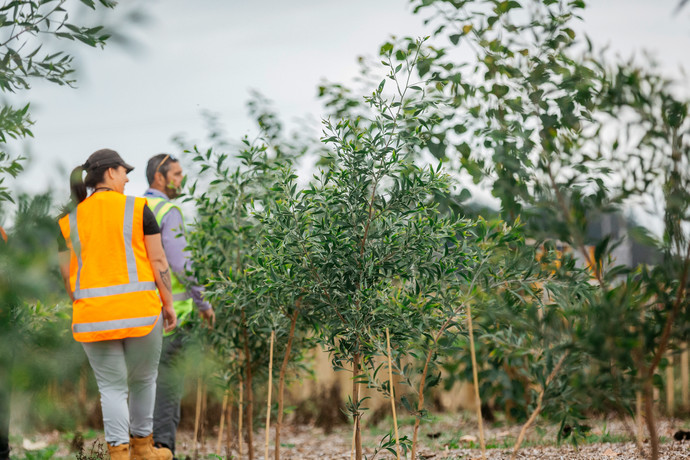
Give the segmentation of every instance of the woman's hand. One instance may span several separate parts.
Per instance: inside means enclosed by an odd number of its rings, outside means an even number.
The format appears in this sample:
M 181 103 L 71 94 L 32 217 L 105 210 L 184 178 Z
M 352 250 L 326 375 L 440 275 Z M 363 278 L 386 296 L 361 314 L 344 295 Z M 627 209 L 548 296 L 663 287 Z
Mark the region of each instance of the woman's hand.
M 175 329 L 177 320 L 176 314 L 173 307 L 170 305 L 164 305 L 162 309 L 163 316 L 164 322 L 164 329 L 165 333 L 171 332 Z

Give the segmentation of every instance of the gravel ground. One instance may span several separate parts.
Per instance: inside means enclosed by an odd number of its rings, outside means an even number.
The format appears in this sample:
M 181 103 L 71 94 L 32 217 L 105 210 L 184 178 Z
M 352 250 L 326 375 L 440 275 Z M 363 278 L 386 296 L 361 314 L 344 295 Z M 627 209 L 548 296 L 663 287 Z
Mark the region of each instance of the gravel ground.
M 336 434 L 328 435 L 321 434 L 315 429 L 303 430 L 290 430 L 286 435 L 284 445 L 281 449 L 281 459 L 288 460 L 350 460 L 350 440 Z M 577 459 L 581 460 L 600 459 L 610 460 L 637 459 L 648 459 L 649 445 L 645 444 L 646 456 L 641 455 L 633 441 L 625 443 L 600 443 L 581 445 L 576 450 L 572 445 L 522 447 L 516 458 L 523 459 Z M 436 450 L 425 446 L 420 453 L 424 459 L 481 459 L 481 449 L 461 448 L 452 449 L 445 447 Z M 690 459 L 690 442 L 675 442 L 662 443 L 660 460 Z M 511 459 L 512 449 L 487 449 L 486 460 L 496 460 Z M 192 455 L 191 435 L 182 444 L 181 453 Z M 264 460 L 264 446 L 255 444 L 255 460 Z M 200 454 L 209 454 L 215 447 L 208 444 L 200 450 Z M 363 450 L 370 460 L 375 449 L 370 447 Z M 380 453 L 376 458 L 381 459 L 396 458 L 389 454 Z M 272 444 L 269 450 L 269 458 L 273 458 Z M 243 450 L 244 454 L 242 458 L 247 458 L 246 445 Z M 263 439 L 262 433 L 257 433 L 257 439 Z M 237 451 L 233 449 L 233 454 L 237 458 Z
M 548 426 L 531 430 L 517 457 L 521 459 L 602 459 L 606 460 L 641 459 L 649 458 L 650 447 L 647 441 L 644 445 L 645 452 L 642 456 L 634 442 L 600 442 L 581 444 L 577 449 L 569 444 L 555 445 L 557 426 Z M 281 459 L 288 460 L 350 460 L 351 427 L 342 427 L 327 435 L 319 427 L 290 425 L 285 428 L 282 436 Z M 422 429 L 420 433 L 421 456 L 426 459 L 481 459 L 481 451 L 476 446 L 476 425 L 472 420 L 454 421 L 444 419 Z M 688 423 L 680 420 L 664 420 L 659 423 L 659 432 L 666 442 L 662 442 L 660 460 L 690 459 L 690 441 L 677 442 L 672 437 L 675 430 L 686 428 Z M 629 434 L 624 424 L 615 421 L 601 421 L 593 423 L 592 436 L 596 439 L 614 438 L 623 441 Z M 521 426 L 487 428 L 487 445 L 513 445 Z M 364 452 L 370 460 L 375 452 L 374 447 L 385 434 L 384 430 L 369 429 L 363 432 Z M 511 459 L 512 448 L 489 448 L 486 456 L 488 460 Z M 193 457 L 192 433 L 181 433 L 179 453 Z M 255 460 L 264 460 L 265 431 L 260 430 L 255 433 Z M 199 454 L 207 455 L 215 451 L 217 440 L 208 440 L 199 450 Z M 377 454 L 376 459 L 390 459 L 395 457 L 386 452 Z M 273 459 L 273 443 L 269 449 L 269 458 Z M 242 458 L 247 458 L 246 444 L 244 445 Z M 232 454 L 237 458 L 238 452 L 233 448 Z M 403 432 L 411 431 L 404 427 Z M 224 445 L 221 451 L 225 456 Z M 429 439 L 430 434 L 436 439 Z
M 642 459 L 649 458 L 649 444 L 645 442 L 645 455 L 640 453 L 634 442 L 629 442 L 629 431 L 622 423 L 614 421 L 594 421 L 590 440 L 576 448 L 569 444 L 555 445 L 557 426 L 543 426 L 531 429 L 526 441 L 516 457 L 520 459 L 601 459 L 605 460 Z M 281 455 L 282 460 L 349 460 L 352 434 L 350 426 L 341 426 L 328 435 L 319 427 L 304 425 L 288 425 L 283 429 Z M 471 420 L 452 420 L 448 415 L 420 429 L 420 454 L 425 459 L 456 459 L 469 460 L 481 458 L 481 452 L 477 447 L 477 435 L 476 424 Z M 71 435 L 54 432 L 23 438 L 14 436 L 12 458 L 50 458 L 43 456 L 37 456 L 37 452 L 58 447 L 52 458 L 75 458 Z M 690 428 L 690 421 L 676 420 L 664 420 L 659 423 L 659 433 L 663 440 L 660 458 L 665 460 L 690 459 L 690 441 L 681 442 L 673 440 L 674 430 Z M 488 460 L 509 459 L 512 451 L 508 446 L 512 446 L 520 430 L 520 426 L 498 427 L 486 429 Z M 375 447 L 387 431 L 388 425 L 381 422 L 381 428 L 368 428 L 363 431 L 364 452 L 370 460 L 375 452 Z M 178 434 L 178 449 L 177 456 L 180 460 L 194 458 L 193 433 L 188 431 L 183 431 Z M 198 444 L 198 456 L 202 459 L 219 458 L 214 455 L 217 442 L 217 431 L 210 433 L 203 445 Z M 255 460 L 264 460 L 264 448 L 265 432 L 258 429 L 254 436 Z M 103 440 L 102 432 L 92 433 L 84 442 L 86 452 Z M 374 458 L 381 459 L 390 459 L 395 457 L 383 451 Z M 411 434 L 411 428 L 402 424 L 401 434 Z M 231 452 L 235 459 L 239 458 L 235 445 Z M 221 459 L 226 457 L 224 442 L 221 451 Z M 242 458 L 247 459 L 247 447 L 245 443 Z M 272 442 L 269 451 L 269 458 L 273 458 Z M 613 440 L 621 442 L 602 442 L 606 440 Z

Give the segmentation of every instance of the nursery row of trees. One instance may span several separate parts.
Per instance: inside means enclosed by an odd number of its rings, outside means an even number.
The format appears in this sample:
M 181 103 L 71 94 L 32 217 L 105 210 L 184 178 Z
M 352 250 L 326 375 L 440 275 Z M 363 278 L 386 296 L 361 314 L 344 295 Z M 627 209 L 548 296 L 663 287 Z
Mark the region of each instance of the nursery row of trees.
M 688 240 L 690 157 L 686 100 L 678 96 L 676 85 L 647 62 L 613 60 L 575 33 L 583 1 L 412 0 L 415 13 L 426 16 L 430 37 L 392 39 L 381 46 L 376 60 L 364 61 L 359 89 L 333 82 L 318 88 L 326 113 L 322 138 L 289 137 L 271 108 L 257 98 L 250 107 L 263 133 L 234 152 L 222 141 L 208 148 L 187 147 L 203 176 L 188 192 L 199 213 L 189 236 L 197 277 L 206 283 L 208 297 L 217 307 L 217 326 L 200 337 L 219 359 L 218 383 L 238 406 L 247 436 L 249 457 L 253 459 L 255 415 L 263 410 L 253 394 L 259 385 L 268 385 L 267 428 L 275 416 L 274 455 L 279 459 L 285 385 L 306 370 L 301 357 L 317 344 L 330 352 L 334 368 L 353 373 L 351 395 L 344 408 L 353 420 L 353 456 L 362 459 L 361 429 L 367 406 L 362 387 L 375 388 L 392 400 L 392 411 L 406 411 L 417 420 L 411 432 L 399 432 L 395 423 L 378 448 L 417 458 L 419 428 L 429 415 L 425 397 L 433 386 L 473 381 L 477 408 L 488 400 L 525 424 L 514 450 L 539 415 L 573 427 L 569 440 L 585 435 L 582 419 L 601 411 L 646 421 L 653 459 L 659 457 L 654 415 L 654 387 L 660 385 L 666 354 L 688 339 L 690 245 Z M 54 243 L 50 197 L 23 200 L 9 246 L 3 246 L 2 327 L 19 335 L 65 313 L 50 308 L 59 289 L 53 259 L 44 249 Z M 62 14 L 63 2 L 13 2 L 0 10 L 0 30 L 10 30 L 14 21 L 25 20 L 25 31 L 2 44 L 2 91 L 25 89 L 31 77 L 69 84 L 70 59 L 15 46 L 24 34 L 45 32 L 99 46 L 106 38 L 101 31 L 46 18 Z M 591 226 L 604 216 L 649 208 L 658 217 L 660 232 L 634 226 L 623 239 L 613 232 L 592 237 Z M 3 108 L 0 141 L 31 135 L 27 108 Z M 656 263 L 622 263 L 613 253 L 633 237 L 656 250 Z M 472 197 L 479 190 L 489 190 L 501 209 L 482 209 Z M 16 156 L 1 154 L 2 178 L 21 172 Z M 297 178 L 296 169 L 312 157 L 319 157 L 312 179 Z M 402 394 L 393 394 L 393 373 L 404 385 Z M 274 376 L 278 405 L 271 401 Z M 632 433 L 643 450 L 641 432 Z M 13 197 L 1 189 L 3 201 Z
M 360 395 L 362 386 L 377 389 L 415 417 L 414 430 L 401 436 L 395 425 L 379 447 L 416 459 L 419 426 L 428 415 L 424 397 L 431 386 L 463 380 L 474 381 L 476 400 L 511 406 L 511 415 L 525 423 L 514 448 L 517 453 L 526 431 L 540 414 L 574 427 L 571 440 L 586 433 L 580 422 L 592 413 L 612 412 L 646 421 L 653 459 L 659 455 L 653 400 L 667 352 L 688 338 L 688 185 L 687 102 L 677 96 L 673 83 L 647 62 L 614 62 L 574 32 L 583 1 L 442 1 L 414 1 L 415 13 L 426 15 L 431 37 L 394 39 L 382 45 L 376 63 L 365 63 L 358 91 L 333 82 L 319 88 L 326 112 L 321 143 L 289 138 L 270 109 L 256 101 L 251 105 L 264 135 L 233 154 L 224 148 L 189 148 L 199 168 L 211 174 L 210 187 L 192 186 L 190 196 L 199 212 L 190 240 L 198 278 L 208 280 L 208 297 L 218 306 L 218 327 L 207 338 L 224 365 L 219 377 L 235 402 L 243 392 L 252 459 L 253 391 L 258 382 L 271 382 L 270 365 L 278 379 L 274 453 L 279 458 L 285 381 L 303 372 L 299 357 L 316 342 L 331 354 L 333 367 L 352 372 L 352 391 L 345 408 L 353 422 L 353 455 L 362 459 L 360 429 L 367 405 Z M 657 234 L 642 226 L 592 237 L 591 226 L 605 216 L 653 206 L 663 230 Z M 615 260 L 614 251 L 634 238 L 655 249 L 656 261 L 634 265 Z M 470 189 L 487 188 L 500 204 L 500 212 L 478 212 Z M 315 175 L 305 183 L 295 173 L 302 159 L 319 156 Z M 405 394 L 391 395 L 393 372 L 405 385 Z M 642 450 L 642 433 L 633 433 Z

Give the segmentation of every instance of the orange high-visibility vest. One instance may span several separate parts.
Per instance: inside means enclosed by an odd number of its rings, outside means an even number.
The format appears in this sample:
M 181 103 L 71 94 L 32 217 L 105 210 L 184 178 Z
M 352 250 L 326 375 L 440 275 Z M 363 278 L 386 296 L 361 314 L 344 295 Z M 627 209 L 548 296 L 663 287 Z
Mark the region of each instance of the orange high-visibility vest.
M 143 211 L 147 200 L 129 196 L 113 191 L 106 191 L 93 194 L 78 205 L 76 209 L 59 220 L 61 231 L 71 251 L 70 272 L 70 285 L 74 295 L 72 330 L 75 341 L 90 342 L 144 336 L 152 330 L 161 314 L 161 302 L 156 290 L 155 280 L 152 267 L 147 255 L 143 231 Z

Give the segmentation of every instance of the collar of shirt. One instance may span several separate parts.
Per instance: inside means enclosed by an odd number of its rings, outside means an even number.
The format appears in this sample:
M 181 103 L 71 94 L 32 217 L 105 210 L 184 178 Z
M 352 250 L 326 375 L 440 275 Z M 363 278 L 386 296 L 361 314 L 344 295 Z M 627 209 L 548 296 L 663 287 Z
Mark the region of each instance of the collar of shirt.
M 162 192 L 156 189 L 150 188 L 148 188 L 144 194 L 144 196 L 162 198 L 166 200 L 169 200 L 167 196 Z

